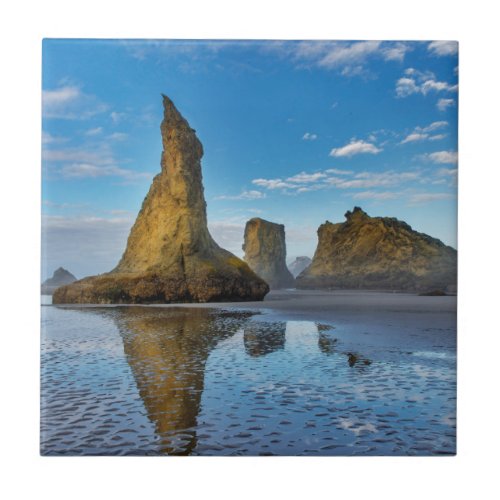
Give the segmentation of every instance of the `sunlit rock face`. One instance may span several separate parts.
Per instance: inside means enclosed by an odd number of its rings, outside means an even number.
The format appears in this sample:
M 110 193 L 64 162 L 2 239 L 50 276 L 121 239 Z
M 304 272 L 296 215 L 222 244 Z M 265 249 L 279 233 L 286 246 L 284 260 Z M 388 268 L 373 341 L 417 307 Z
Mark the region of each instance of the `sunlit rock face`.
M 295 278 L 310 265 L 312 261 L 309 257 L 305 256 L 298 256 L 293 262 L 288 265 L 289 270 L 293 276 Z
M 195 132 L 181 115 L 168 97 L 163 96 L 164 118 L 161 125 L 163 148 L 160 173 L 155 177 L 129 236 L 126 249 L 117 267 L 109 273 L 84 279 L 57 290 L 53 298 L 53 303 L 157 303 L 262 300 L 269 290 L 268 285 L 250 269 L 247 264 L 229 252 L 219 247 L 210 234 L 207 227 L 206 204 L 203 190 L 201 164 L 203 148 Z
M 161 441 L 161 451 L 166 454 L 187 455 L 195 448 L 197 420 L 204 386 L 205 366 L 210 353 L 220 341 L 233 335 L 246 323 L 253 313 L 245 312 L 235 312 L 190 308 L 149 309 L 132 307 L 122 309 L 114 318 L 122 336 L 125 354 L 134 376 L 141 399 Z
M 422 291 L 429 290 L 452 291 L 456 289 L 457 271 L 457 254 L 456 250 L 425 234 L 414 231 L 408 224 L 395 218 L 383 217 L 370 217 L 358 206 L 345 214 L 346 222 L 334 224 L 327 221 L 318 228 L 318 245 L 311 265 L 296 278 L 297 288 L 341 288 Z
M 286 265 L 286 253 L 285 232 L 284 225 L 274 223 L 258 218 L 253 218 L 246 223 L 243 248 L 245 254 L 244 258 L 253 271 L 266 281 L 272 289 L 286 288 L 294 286 L 294 279 Z

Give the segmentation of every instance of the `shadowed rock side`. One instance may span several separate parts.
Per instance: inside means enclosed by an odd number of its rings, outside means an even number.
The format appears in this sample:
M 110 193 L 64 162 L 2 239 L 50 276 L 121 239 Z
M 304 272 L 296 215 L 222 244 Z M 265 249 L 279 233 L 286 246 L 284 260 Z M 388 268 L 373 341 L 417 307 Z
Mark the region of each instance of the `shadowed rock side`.
M 203 154 L 203 148 L 195 133 L 168 97 L 163 96 L 164 116 L 161 126 L 163 150 L 161 161 L 161 173 L 155 177 L 129 236 L 126 249 L 117 267 L 109 273 L 84 279 L 57 290 L 53 297 L 53 303 L 159 303 L 262 300 L 269 289 L 268 285 L 251 270 L 246 263 L 216 244 L 208 230 L 200 160 Z
M 276 289 L 290 287 L 294 286 L 294 279 L 286 265 L 286 249 L 284 225 L 274 223 L 258 218 L 253 218 L 246 223 L 244 238 L 244 243 L 242 247 L 245 253 L 244 259 L 256 274 L 265 280 L 269 285 L 271 289 Z
M 334 224 L 327 222 L 318 228 L 318 245 L 311 265 L 296 278 L 297 288 L 337 288 L 405 290 L 409 291 L 446 290 L 452 291 L 456 288 L 457 254 L 456 250 L 444 244 L 439 240 L 415 231 L 407 224 L 394 218 L 382 217 L 369 217 L 360 207 L 355 207 L 353 211 L 345 214 L 346 222 Z
M 289 270 L 293 276 L 295 278 L 310 265 L 312 261 L 309 257 L 305 256 L 298 256 L 293 262 L 288 265 Z
M 153 423 L 160 442 L 162 453 L 174 455 L 189 455 L 196 445 L 196 426 L 204 384 L 205 366 L 210 353 L 220 341 L 233 335 L 245 324 L 253 313 L 189 308 L 150 309 L 133 307 L 121 309 L 114 317 L 123 340 L 124 350 L 149 418 Z
M 56 270 L 55 270 L 52 277 L 44 281 L 41 286 L 41 294 L 50 295 L 59 287 L 63 285 L 69 284 L 74 282 L 78 279 L 74 275 L 65 269 L 60 267 Z

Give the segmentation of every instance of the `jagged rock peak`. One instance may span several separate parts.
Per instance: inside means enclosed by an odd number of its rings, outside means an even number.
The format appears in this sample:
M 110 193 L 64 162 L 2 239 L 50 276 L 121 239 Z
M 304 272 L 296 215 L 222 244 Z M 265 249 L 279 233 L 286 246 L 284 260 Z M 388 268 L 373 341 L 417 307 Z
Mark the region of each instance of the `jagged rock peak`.
M 346 222 L 333 224 L 328 222 L 318 227 L 318 245 L 311 265 L 298 276 L 296 282 L 298 288 L 351 288 L 423 291 L 430 290 L 447 290 L 451 292 L 456 289 L 457 254 L 456 250 L 444 244 L 439 240 L 428 235 L 413 230 L 408 224 L 393 217 L 371 217 L 358 207 L 345 214 Z
M 352 211 L 347 211 L 344 215 L 344 216 L 348 221 L 350 220 L 354 220 L 362 218 L 368 217 L 368 214 L 359 207 L 355 206 Z
M 208 231 L 201 165 L 203 148 L 195 132 L 168 97 L 163 95 L 164 116 L 160 128 L 163 145 L 161 160 L 161 173 L 154 178 L 152 184 L 130 233 L 124 253 L 119 263 L 111 272 L 98 276 L 86 278 L 57 291 L 54 295 L 54 303 L 151 303 L 262 300 L 269 289 L 268 285 L 251 270 L 247 264 L 229 252 L 219 247 Z
M 294 286 L 294 279 L 286 265 L 286 254 L 285 231 L 284 225 L 270 222 L 260 218 L 253 218 L 248 221 L 245 228 L 243 249 L 245 252 L 245 260 L 254 271 L 269 284 L 272 289 L 283 288 Z

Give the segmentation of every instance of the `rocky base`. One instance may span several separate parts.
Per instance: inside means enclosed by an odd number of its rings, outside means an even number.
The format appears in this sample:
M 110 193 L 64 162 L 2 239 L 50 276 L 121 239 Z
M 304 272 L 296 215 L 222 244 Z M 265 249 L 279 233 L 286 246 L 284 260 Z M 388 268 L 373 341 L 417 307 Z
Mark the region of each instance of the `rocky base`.
M 53 293 L 53 304 L 83 303 L 102 304 L 186 303 L 254 301 L 261 301 L 270 289 L 262 280 L 253 280 L 243 276 L 206 276 L 195 279 L 191 278 L 187 281 L 181 278 L 176 278 L 153 274 L 124 274 L 111 273 L 92 277 L 86 278 L 69 285 L 61 287 Z

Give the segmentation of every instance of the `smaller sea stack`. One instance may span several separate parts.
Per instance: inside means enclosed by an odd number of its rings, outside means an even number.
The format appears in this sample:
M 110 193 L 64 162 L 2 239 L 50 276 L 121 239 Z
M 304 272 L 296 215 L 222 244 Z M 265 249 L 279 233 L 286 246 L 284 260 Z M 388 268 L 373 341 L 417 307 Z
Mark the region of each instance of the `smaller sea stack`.
M 286 288 L 294 286 L 294 278 L 286 266 L 286 254 L 285 231 L 284 225 L 270 222 L 260 218 L 253 218 L 247 222 L 245 228 L 243 249 L 245 253 L 244 259 L 255 273 L 267 282 L 272 289 Z

